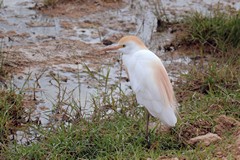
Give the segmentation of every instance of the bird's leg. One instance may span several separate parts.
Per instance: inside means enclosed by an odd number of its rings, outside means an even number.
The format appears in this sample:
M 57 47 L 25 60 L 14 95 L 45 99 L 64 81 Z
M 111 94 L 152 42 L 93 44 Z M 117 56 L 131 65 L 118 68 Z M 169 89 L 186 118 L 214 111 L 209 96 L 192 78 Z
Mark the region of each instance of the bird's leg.
M 145 138 L 147 142 L 147 148 L 150 148 L 151 144 L 150 145 L 149 131 L 149 121 L 150 115 L 148 111 L 146 109 L 147 114 L 146 115 L 147 120 L 146 123 L 146 133 Z

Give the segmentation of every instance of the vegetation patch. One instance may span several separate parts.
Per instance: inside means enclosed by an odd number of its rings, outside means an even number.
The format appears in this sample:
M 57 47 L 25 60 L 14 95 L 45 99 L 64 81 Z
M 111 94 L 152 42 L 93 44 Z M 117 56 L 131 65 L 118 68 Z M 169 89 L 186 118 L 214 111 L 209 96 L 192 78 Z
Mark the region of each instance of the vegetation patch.
M 127 95 L 116 85 L 109 86 L 109 70 L 106 76 L 92 71 L 86 66 L 86 72 L 94 79 L 99 80 L 99 85 L 104 86 L 105 92 L 101 92 L 97 97 L 92 97 L 93 114 L 89 116 L 82 115 L 80 106 L 74 100 L 70 105 L 76 113 L 69 121 L 59 120 L 45 126 L 29 124 L 36 133 L 36 138 L 33 140 L 20 145 L 17 140 L 9 140 L 9 136 L 19 129 L 22 123 L 26 119 L 23 107 L 23 96 L 17 94 L 13 91 L 4 90 L 0 92 L 0 131 L 1 135 L 0 144 L 1 156 L 7 159 L 149 159 L 159 159 L 177 157 L 180 159 L 238 159 L 240 155 L 239 149 L 240 117 L 240 76 L 239 71 L 240 61 L 238 32 L 236 24 L 239 23 L 237 14 L 231 15 L 221 15 L 217 12 L 215 16 L 205 17 L 198 14 L 189 17 L 182 26 L 187 26 L 184 31 L 186 37 L 182 39 L 190 46 L 199 47 L 192 53 L 198 56 L 206 55 L 210 52 L 213 56 L 204 63 L 199 62 L 195 59 L 192 59 L 191 69 L 186 74 L 182 74 L 176 82 L 174 87 L 179 105 L 179 117 L 177 126 L 164 132 L 158 120 L 152 117 L 150 119 L 151 124 L 155 124 L 150 127 L 150 148 L 145 138 L 146 113 L 144 108 L 138 105 L 134 95 L 130 93 Z M 209 143 L 207 146 L 202 143 L 189 143 L 189 139 L 209 134 L 208 133 L 218 134 L 220 140 L 213 143 Z M 117 90 L 118 98 L 114 98 Z M 60 105 L 56 104 L 57 111 Z M 234 50 L 236 54 L 232 54 Z
M 59 4 L 68 3 L 77 3 L 79 4 L 86 3 L 86 0 L 44 0 L 43 2 L 45 6 L 53 7 Z M 108 3 L 113 3 L 120 2 L 123 0 L 100 0 L 101 2 Z M 98 1 L 92 2 L 93 1 L 88 1 L 94 4 L 96 3 L 100 3 Z
M 10 140 L 9 137 L 9 135 L 14 134 L 21 126 L 23 121 L 25 121 L 24 118 L 25 112 L 23 108 L 23 105 L 22 96 L 17 94 L 13 91 L 4 90 L 0 90 L 0 134 L 0 141 L 1 143 L 5 143 Z
M 161 154 L 169 153 L 184 146 L 178 139 L 177 136 L 171 133 L 158 135 L 160 134 L 151 133 L 151 140 L 152 144 L 151 149 L 147 149 L 147 143 L 145 139 L 145 127 L 144 118 L 134 118 L 130 116 L 126 116 L 123 114 L 113 114 L 113 115 L 98 121 L 90 122 L 80 118 L 79 121 L 71 125 L 65 126 L 67 125 L 62 124 L 54 128 L 43 130 L 43 127 L 39 130 L 42 135 L 41 140 L 38 141 L 29 145 L 24 145 L 14 144 L 13 148 L 5 151 L 5 155 L 9 158 L 13 156 L 17 159 L 19 158 L 30 159 L 43 159 L 47 158 L 52 159 L 75 159 L 80 157 L 86 159 L 125 159 L 130 157 L 138 159 L 147 158 L 151 155 L 156 158 Z M 145 111 L 140 108 L 139 107 L 139 112 Z
M 181 49 L 189 54 L 193 54 L 193 52 L 201 56 L 205 55 L 210 54 L 215 57 L 224 57 L 225 59 L 231 57 L 234 55 L 236 60 L 240 53 L 239 49 L 240 47 L 240 20 L 239 11 L 231 12 L 223 11 L 219 9 L 213 11 L 208 15 L 196 12 L 191 15 L 186 16 L 182 21 L 177 24 L 173 26 L 172 32 L 177 32 L 177 39 L 169 45 L 165 46 L 166 50 L 171 47 L 175 49 Z M 191 50 L 188 50 L 190 46 Z
M 232 14 L 231 14 L 217 10 L 207 16 L 202 15 L 204 14 L 196 13 L 192 15 L 194 16 L 188 17 L 187 22 L 189 25 L 190 41 L 197 42 L 203 45 L 209 46 L 213 48 L 214 49 L 222 51 L 227 51 L 231 48 L 239 48 L 240 46 L 240 31 L 239 33 L 240 27 L 240 17 L 239 12 Z

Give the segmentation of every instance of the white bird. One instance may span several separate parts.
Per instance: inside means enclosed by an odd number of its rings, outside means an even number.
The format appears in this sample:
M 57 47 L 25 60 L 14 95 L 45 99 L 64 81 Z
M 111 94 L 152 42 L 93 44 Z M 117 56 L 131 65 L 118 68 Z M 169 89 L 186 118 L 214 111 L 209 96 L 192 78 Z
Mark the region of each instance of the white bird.
M 123 53 L 122 60 L 123 60 L 123 64 L 126 68 L 129 78 L 131 86 L 136 95 L 137 102 L 145 107 L 151 115 L 159 119 L 164 124 L 170 127 L 174 127 L 177 121 L 176 115 L 177 111 L 177 104 L 174 93 L 173 88 L 165 68 L 159 57 L 158 57 L 146 47 L 144 43 L 138 37 L 134 36 L 126 36 L 121 38 L 118 43 L 108 47 L 104 49 L 104 51 L 113 50 L 118 50 Z M 147 133 L 148 131 L 148 121 L 147 123 Z

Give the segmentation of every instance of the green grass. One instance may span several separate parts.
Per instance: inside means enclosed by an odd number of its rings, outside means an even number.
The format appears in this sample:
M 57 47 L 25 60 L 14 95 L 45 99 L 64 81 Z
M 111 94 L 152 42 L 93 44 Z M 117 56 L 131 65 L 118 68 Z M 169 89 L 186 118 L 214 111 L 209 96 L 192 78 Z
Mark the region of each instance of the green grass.
M 188 39 L 193 43 L 199 43 L 203 45 L 204 47 L 208 47 L 207 46 L 211 48 L 212 52 L 219 52 L 223 54 L 228 54 L 226 53 L 232 54 L 229 51 L 234 48 L 240 49 L 240 12 L 233 13 L 229 13 L 221 11 L 219 9 L 214 11 L 209 15 L 204 15 L 200 13 L 194 13 L 194 14 L 187 17 L 186 18 L 186 23 L 189 29 L 189 31 L 188 29 L 189 35 Z
M 168 132 L 160 131 L 158 127 L 153 128 L 150 133 L 151 141 L 151 146 L 149 149 L 145 140 L 145 108 L 137 107 L 134 101 L 134 96 L 125 97 L 124 93 L 119 101 L 125 101 L 124 104 L 114 102 L 113 104 L 107 100 L 104 102 L 113 108 L 121 106 L 121 110 L 117 111 L 114 108 L 112 113 L 108 113 L 95 105 L 94 116 L 87 120 L 82 117 L 77 117 L 72 123 L 67 125 L 63 122 L 47 128 L 41 127 L 37 128 L 40 138 L 33 143 L 22 145 L 12 141 L 3 150 L 4 156 L 8 159 L 75 159 L 79 158 L 86 159 L 144 159 L 151 158 L 155 159 L 161 156 L 186 158 L 191 159 L 211 159 L 217 157 L 216 152 L 219 151 L 230 159 L 233 159 L 235 153 L 229 149 L 229 144 L 234 144 L 236 132 L 238 128 L 235 125 L 225 129 L 221 132 L 222 141 L 204 148 L 200 145 L 189 145 L 187 142 L 190 138 L 210 132 L 215 133 L 219 133 L 217 126 L 220 122 L 216 120 L 222 114 L 240 121 L 240 89 L 240 77 L 237 71 L 239 64 L 219 64 L 215 62 L 211 62 L 203 67 L 196 67 L 191 70 L 189 74 L 183 75 L 179 83 L 178 87 L 175 87 L 178 99 L 181 104 L 180 111 L 181 119 L 179 119 L 177 126 Z M 151 122 L 157 122 L 159 121 L 151 117 Z
M 44 136 L 39 142 L 31 144 L 27 146 L 14 144 L 12 150 L 8 150 L 6 154 L 9 158 L 13 157 L 17 159 L 21 158 L 28 159 L 75 159 L 78 157 L 85 159 L 124 159 L 131 157 L 134 159 L 147 158 L 152 156 L 156 158 L 162 153 L 167 153 L 171 154 L 172 150 L 181 148 L 182 146 L 181 142 L 174 135 L 170 137 L 165 135 L 151 134 L 151 139 L 156 147 L 150 150 L 146 148 L 147 145 L 145 140 L 144 129 L 144 119 L 137 119 L 119 114 L 113 114 L 110 118 L 94 122 L 88 122 L 82 119 L 78 122 L 70 126 L 59 125 L 56 129 L 48 130 L 41 130 Z
M 4 56 L 3 50 L 3 46 L 1 41 L 0 44 L 1 42 L 0 47 L 0 78 L 1 82 L 3 78 L 4 80 L 4 77 L 6 77 L 8 72 L 5 66 L 6 60 L 7 58 L 5 54 Z
M 8 143 L 9 139 L 8 135 L 15 133 L 15 132 L 19 126 L 20 127 L 25 111 L 24 110 L 22 107 L 23 103 L 22 102 L 22 98 L 24 98 L 20 95 L 17 95 L 14 91 L 4 90 L 0 90 L 0 134 L 0 143 L 4 144 L 7 143 Z M 1 145 L 0 147 L 1 149 Z
M 239 126 L 233 126 L 229 128 L 225 128 L 222 130 L 218 130 L 218 126 L 220 122 L 217 120 L 219 116 L 225 115 L 240 121 L 240 89 L 240 77 L 238 73 L 239 68 L 239 64 L 225 64 L 223 63 L 218 65 L 214 62 L 208 62 L 210 63 L 203 68 L 205 69 L 199 68 L 201 67 L 192 69 L 189 73 L 182 78 L 180 83 L 181 85 L 177 90 L 177 96 L 180 101 L 181 105 L 180 110 L 180 114 L 182 118 L 177 127 L 178 133 L 183 141 L 187 141 L 188 139 L 196 136 L 205 134 L 209 132 L 221 134 L 222 141 L 217 144 L 206 147 L 194 148 L 192 153 L 187 152 L 186 156 L 192 159 L 211 159 L 216 156 L 216 152 L 222 148 L 221 152 L 225 155 L 229 157 L 234 157 L 234 154 L 232 150 L 226 149 L 229 144 L 234 144 L 236 139 L 233 135 L 239 132 Z
M 53 7 L 59 4 L 64 3 L 77 3 L 81 4 L 85 2 L 84 0 L 44 0 L 43 3 L 44 5 L 48 7 L 48 6 Z M 123 0 L 100 0 L 107 3 L 118 3 L 122 1 Z
M 188 106 L 189 101 L 193 108 L 190 107 L 191 110 L 196 110 L 196 114 L 200 114 L 199 115 L 205 111 L 208 111 L 210 105 L 213 104 L 221 105 L 223 108 L 217 112 L 213 109 L 213 116 L 215 117 L 222 114 L 231 116 L 238 119 L 240 118 L 239 106 L 240 92 L 240 77 L 238 73 L 240 63 L 236 64 L 223 64 L 225 63 L 218 64 L 215 62 L 209 62 L 209 64 L 203 67 L 205 69 L 199 68 L 193 68 L 188 74 L 183 76 L 180 82 L 177 82 L 182 85 L 178 89 L 177 93 L 181 101 L 183 106 Z M 212 117 L 208 114 L 206 118 Z M 201 107 L 196 109 L 195 107 Z M 191 104 L 194 103 L 194 105 Z
M 49 125 L 45 127 L 41 126 L 31 125 L 38 133 L 38 137 L 32 142 L 24 144 L 18 144 L 15 140 L 9 141 L 7 137 L 10 133 L 8 123 L 22 118 L 23 112 L 22 107 L 22 96 L 18 95 L 13 92 L 2 92 L 0 103 L 1 110 L 0 115 L 1 135 L 1 156 L 7 159 L 145 159 L 149 158 L 156 159 L 162 156 L 183 158 L 190 159 L 220 159 L 225 156 L 228 159 L 235 159 L 237 154 L 235 145 L 237 132 L 239 132 L 239 126 L 233 124 L 229 125 L 222 125 L 223 121 L 219 121 L 219 117 L 224 116 L 240 121 L 240 58 L 239 54 L 232 55 L 232 49 L 239 53 L 239 43 L 234 34 L 238 34 L 235 28 L 239 20 L 223 17 L 204 17 L 195 14 L 189 22 L 193 43 L 197 41 L 202 45 L 209 44 L 213 47 L 217 47 L 221 52 L 229 56 L 220 59 L 216 57 L 208 60 L 205 64 L 194 63 L 188 73 L 180 76 L 174 87 L 179 104 L 180 102 L 179 113 L 180 117 L 176 126 L 167 132 L 160 129 L 156 126 L 150 130 L 150 137 L 151 145 L 149 149 L 145 137 L 145 109 L 137 106 L 134 94 L 126 95 L 116 86 L 109 86 L 109 72 L 102 76 L 92 71 L 86 66 L 86 72 L 94 79 L 99 80 L 100 85 L 105 87 L 104 95 L 100 95 L 92 98 L 94 110 L 91 117 L 86 118 L 80 114 L 74 118 L 69 123 L 63 122 Z M 205 134 L 209 132 L 220 134 L 222 140 L 209 146 L 195 145 L 189 145 L 188 140 L 193 137 Z M 77 110 L 79 107 L 75 103 L 71 105 Z M 151 117 L 150 122 L 157 122 L 159 121 Z M 115 99 L 116 90 L 119 97 Z M 227 38 L 223 36 L 223 32 L 227 35 Z M 196 52 L 202 55 L 203 51 Z M 225 31 L 221 30 L 224 25 Z
M 59 0 L 44 0 L 43 2 L 45 6 L 54 6 L 58 4 L 59 2 Z
M 48 7 L 48 6 L 53 7 L 59 4 L 63 3 L 76 2 L 80 3 L 81 2 L 82 4 L 83 0 L 44 0 L 43 3 L 44 5 Z

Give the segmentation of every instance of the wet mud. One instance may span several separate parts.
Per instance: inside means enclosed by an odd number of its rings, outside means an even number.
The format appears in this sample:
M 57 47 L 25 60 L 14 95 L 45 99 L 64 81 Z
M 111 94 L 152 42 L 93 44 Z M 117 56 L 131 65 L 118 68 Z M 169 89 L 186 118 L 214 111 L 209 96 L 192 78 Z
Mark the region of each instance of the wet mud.
M 104 91 L 106 86 L 102 85 L 104 81 L 103 77 L 109 73 L 108 80 L 109 85 L 120 85 L 122 90 L 127 93 L 131 93 L 130 84 L 125 80 L 127 76 L 122 67 L 121 58 L 121 54 L 115 53 L 104 53 L 100 51 L 104 46 L 116 42 L 123 36 L 131 34 L 136 35 L 143 39 L 147 46 L 159 56 L 162 60 L 167 69 L 173 83 L 178 78 L 181 73 L 186 73 L 191 59 L 182 53 L 177 53 L 174 49 L 167 52 L 165 46 L 171 43 L 176 37 L 171 26 L 163 32 L 156 32 L 157 26 L 157 19 L 154 10 L 154 4 L 139 0 L 135 0 L 112 3 L 97 1 L 93 3 L 86 1 L 86 3 L 78 4 L 73 3 L 61 4 L 53 8 L 44 6 L 41 2 L 30 0 L 3 0 L 3 6 L 0 10 L 0 31 L 1 49 L 6 63 L 12 70 L 11 78 L 10 82 L 17 90 L 25 93 L 28 98 L 26 101 L 34 101 L 34 103 L 27 103 L 35 110 L 32 114 L 32 119 L 38 119 L 44 125 L 48 125 L 50 116 L 56 116 L 56 103 L 65 110 L 71 111 L 68 104 L 74 102 L 83 108 L 84 114 L 89 115 L 92 109 L 91 97 L 100 95 Z M 188 2 L 171 0 L 169 1 L 163 1 L 163 5 L 169 18 L 173 20 L 177 15 L 184 14 L 193 11 L 199 11 L 206 12 L 215 7 L 223 5 L 230 8 L 240 9 L 240 3 L 236 1 L 229 1 L 222 3 L 215 1 L 203 1 L 197 0 Z M 93 73 L 97 76 L 93 79 Z M 58 116 L 61 120 L 64 116 Z

